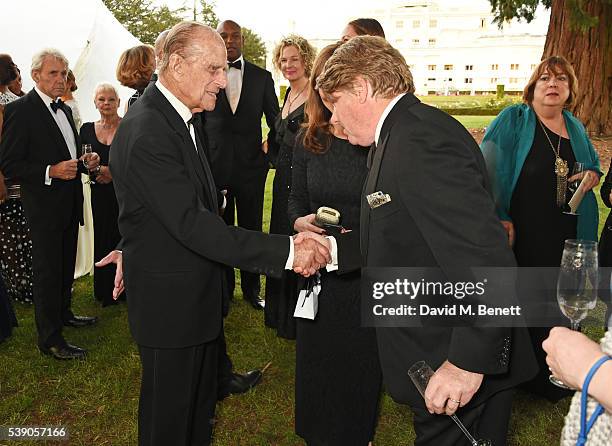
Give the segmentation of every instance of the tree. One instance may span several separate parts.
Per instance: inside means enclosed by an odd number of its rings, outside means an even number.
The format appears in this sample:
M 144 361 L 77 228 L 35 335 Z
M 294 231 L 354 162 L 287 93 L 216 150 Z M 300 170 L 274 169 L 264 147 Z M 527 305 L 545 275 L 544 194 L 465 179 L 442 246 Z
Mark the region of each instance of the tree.
M 504 22 L 515 18 L 529 22 L 533 19 L 537 7 L 540 3 L 550 10 L 550 20 L 542 58 L 557 55 L 563 56 L 572 64 L 578 78 L 579 94 L 577 100 L 572 107 L 572 111 L 585 125 L 591 133 L 608 135 L 612 134 L 612 32 L 611 26 L 612 16 L 612 0 L 489 0 L 497 23 L 501 27 Z
M 201 10 L 199 14 L 199 21 L 210 26 L 215 29 L 217 28 L 219 21 L 218 17 L 214 10 L 215 2 L 210 2 L 210 3 L 205 0 L 200 0 Z M 198 21 L 198 15 L 194 12 L 194 16 Z
M 163 31 L 170 28 L 182 20 L 181 14 L 185 12 L 186 8 L 181 8 L 173 10 L 166 6 L 154 7 L 151 0 L 103 0 L 106 6 L 123 26 L 143 43 L 154 44 L 156 37 Z
M 253 63 L 265 69 L 266 65 L 266 47 L 260 36 L 248 28 L 242 26 L 242 33 L 244 40 L 243 51 L 244 57 Z

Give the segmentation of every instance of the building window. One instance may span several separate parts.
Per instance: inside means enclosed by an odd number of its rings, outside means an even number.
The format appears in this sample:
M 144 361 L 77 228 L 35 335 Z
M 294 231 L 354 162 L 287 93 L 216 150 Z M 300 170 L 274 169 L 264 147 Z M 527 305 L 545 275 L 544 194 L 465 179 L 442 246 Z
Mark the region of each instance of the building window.
M 485 18 L 481 18 L 480 21 L 480 28 L 482 29 L 486 28 L 487 23 Z
M 497 84 L 498 80 L 498 78 L 496 77 L 492 78 L 490 80 L 491 85 L 492 84 Z
M 535 70 L 536 66 L 536 64 L 531 64 L 530 68 L 532 71 Z
M 466 71 L 470 71 L 473 70 L 473 65 L 465 65 L 465 69 Z
M 428 40 L 428 44 L 431 46 L 434 46 L 436 43 L 436 39 L 431 38 Z
M 436 78 L 428 78 L 427 81 L 430 82 L 435 82 L 436 80 Z
M 518 70 L 519 68 L 519 64 L 511 64 L 510 69 L 513 70 Z
M 498 64 L 492 64 L 491 66 L 491 70 L 496 71 L 497 71 L 499 67 L 498 68 Z
M 436 19 L 433 19 L 429 20 L 429 27 L 432 28 L 436 28 L 437 26 L 437 21 Z
M 412 64 L 410 65 L 409 66 L 409 70 L 413 71 L 415 67 L 415 66 L 416 65 Z
M 473 80 L 472 78 L 465 78 L 464 81 L 464 83 L 469 84 L 471 84 Z
M 411 27 L 416 28 L 420 28 L 420 20 L 413 20 L 412 24 L 413 26 Z
M 518 78 L 509 78 L 509 83 L 512 84 L 517 84 L 518 82 Z
M 431 64 L 426 67 L 428 67 L 428 71 L 434 71 L 436 70 L 436 66 L 435 64 Z
M 412 44 L 415 45 L 419 45 L 420 41 L 419 39 L 412 39 Z
M 404 21 L 400 20 L 399 20 L 397 21 L 396 22 L 396 28 L 403 28 L 404 26 Z
M 403 40 L 402 38 L 398 38 L 397 40 L 396 38 L 396 43 L 400 44 L 401 42 L 402 44 Z
M 449 71 L 449 70 L 453 70 L 454 66 L 451 64 L 445 64 L 444 66 L 444 70 Z

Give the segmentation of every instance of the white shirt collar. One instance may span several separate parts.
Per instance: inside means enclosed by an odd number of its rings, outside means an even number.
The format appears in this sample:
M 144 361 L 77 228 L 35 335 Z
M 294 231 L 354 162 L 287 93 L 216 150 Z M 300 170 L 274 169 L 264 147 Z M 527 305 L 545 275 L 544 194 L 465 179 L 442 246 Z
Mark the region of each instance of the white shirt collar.
M 187 126 L 188 126 L 187 122 L 192 118 L 192 113 L 190 109 L 184 104 L 172 93 L 163 85 L 159 79 L 155 82 L 155 85 L 166 98 L 181 117 Z
M 49 110 L 51 102 L 53 102 L 56 100 L 43 93 L 36 85 L 34 88 L 35 90 L 38 94 L 43 102 L 47 107 Z
M 374 143 L 378 145 L 381 131 L 383 126 L 384 122 L 388 115 L 396 104 L 406 93 L 402 93 L 392 99 L 384 110 L 380 117 L 376 128 L 375 135 Z

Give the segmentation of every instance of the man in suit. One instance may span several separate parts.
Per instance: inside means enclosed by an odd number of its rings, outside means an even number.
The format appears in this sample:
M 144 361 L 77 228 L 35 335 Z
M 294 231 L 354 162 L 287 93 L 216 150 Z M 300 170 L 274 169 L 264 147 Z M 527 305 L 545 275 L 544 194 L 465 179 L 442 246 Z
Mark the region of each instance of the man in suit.
M 226 225 L 219 215 L 216 189 L 208 161 L 208 147 L 202 140 L 198 123 L 193 121 L 193 113 L 214 108 L 218 92 L 226 85 L 226 51 L 222 40 L 214 30 L 196 22 L 182 22 L 173 27 L 167 37 L 158 79 L 131 108 L 119 127 L 113 142 L 110 164 L 119 206 L 119 227 L 122 235 L 121 252 L 115 250 L 98 264 L 117 263 L 115 297 L 125 287 L 128 292 L 128 316 L 131 332 L 138 346 L 142 365 L 142 379 L 139 410 L 139 444 L 149 446 L 164 445 L 210 445 L 217 394 L 218 341 L 222 327 L 222 299 L 225 265 L 232 265 L 254 272 L 277 276 L 286 268 L 305 268 L 311 274 L 329 259 L 327 250 L 319 244 L 294 243 L 291 237 L 273 236 Z
M 279 112 L 278 99 L 275 92 L 271 73 L 243 59 L 242 50 L 244 42 L 240 26 L 232 20 L 219 23 L 217 30 L 224 41 L 227 50 L 228 72 L 228 80 L 226 88 L 220 94 L 214 110 L 205 113 L 204 122 L 210 152 L 212 172 L 218 188 L 227 190 L 227 204 L 223 217 L 227 224 L 234 225 L 236 214 L 239 227 L 261 231 L 265 183 L 269 165 L 262 142 L 261 120 L 264 115 L 270 131 L 268 135 L 267 143 L 273 153 L 277 153 L 274 128 L 274 121 Z M 256 309 L 263 309 L 263 302 L 260 298 L 260 275 L 241 270 L 241 286 L 244 298 Z M 234 269 L 228 269 L 228 279 L 231 297 L 234 287 Z
M 457 268 L 482 266 L 513 267 L 515 263 L 502 227 L 496 216 L 484 160 L 471 135 L 449 115 L 421 103 L 414 95 L 412 76 L 403 57 L 383 38 L 362 36 L 353 39 L 339 48 L 326 64 L 316 84 L 333 111 L 331 122 L 344 128 L 351 143 L 363 146 L 373 145 L 369 157 L 370 170 L 363 190 L 360 234 L 347 234 L 336 237 L 337 251 L 332 253 L 340 271 L 360 263 L 367 267 L 436 267 L 450 279 Z M 535 363 L 525 328 L 484 328 L 456 325 L 414 328 L 377 328 L 379 351 L 386 387 L 396 401 L 410 405 L 413 409 L 417 445 L 457 445 L 470 444 L 449 417 L 434 414 L 453 414 L 457 411 L 470 430 L 478 436 L 491 439 L 495 445 L 505 444 L 513 387 L 534 375 Z M 424 402 L 406 374 L 409 368 L 418 360 L 425 360 L 436 370 L 427 387 Z M 376 192 L 382 192 L 378 201 L 372 199 Z
M 78 135 L 70 108 L 57 99 L 64 93 L 69 65 L 66 59 L 58 50 L 47 49 L 34 56 L 30 73 L 36 85 L 28 94 L 6 106 L 0 151 L 0 168 L 6 176 L 18 179 L 21 183 L 21 198 L 30 231 L 32 242 L 35 317 L 38 334 L 38 345 L 41 352 L 57 359 L 80 359 L 85 357 L 87 351 L 66 342 L 62 334 L 63 326 L 81 327 L 94 324 L 97 318 L 76 316 L 71 312 L 71 289 L 75 267 L 78 230 L 78 223 L 83 224 L 83 198 L 80 174 L 86 172 L 80 151 Z M 96 154 L 87 156 L 88 168 L 96 168 L 100 160 Z

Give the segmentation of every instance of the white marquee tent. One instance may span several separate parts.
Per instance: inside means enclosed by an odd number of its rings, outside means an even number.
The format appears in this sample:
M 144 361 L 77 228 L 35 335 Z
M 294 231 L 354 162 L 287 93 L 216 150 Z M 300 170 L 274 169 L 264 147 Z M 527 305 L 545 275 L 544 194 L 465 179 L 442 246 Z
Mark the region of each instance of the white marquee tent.
M 140 43 L 137 39 L 124 28 L 100 0 L 19 0 L 17 1 L 2 1 L 2 12 L 3 22 L 0 28 L 0 53 L 9 53 L 20 68 L 26 93 L 33 85 L 30 75 L 31 58 L 39 50 L 46 47 L 58 48 L 67 58 L 76 77 L 78 88 L 75 94 L 83 122 L 98 120 L 98 114 L 93 105 L 92 95 L 96 84 L 107 81 L 119 88 L 115 75 L 116 65 L 120 55 L 124 50 Z M 134 91 L 121 86 L 119 91 L 123 104 Z

